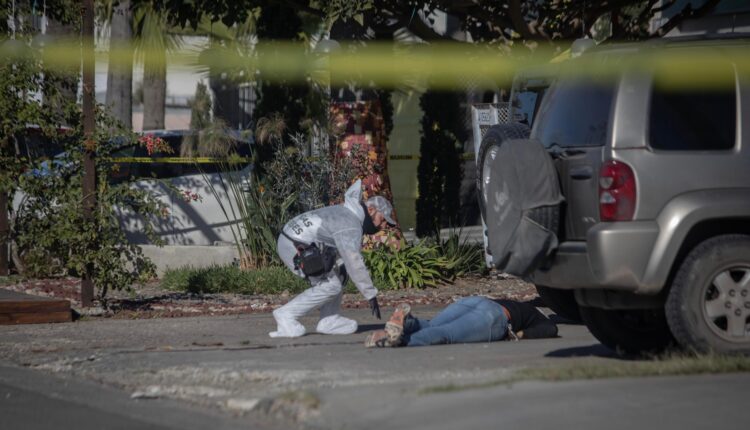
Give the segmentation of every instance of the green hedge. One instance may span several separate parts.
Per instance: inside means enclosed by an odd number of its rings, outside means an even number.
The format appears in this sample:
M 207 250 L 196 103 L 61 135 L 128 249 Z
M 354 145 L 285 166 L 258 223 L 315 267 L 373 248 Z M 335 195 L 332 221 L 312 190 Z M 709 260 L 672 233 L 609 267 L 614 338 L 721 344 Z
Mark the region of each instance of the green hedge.
M 285 267 L 275 266 L 248 271 L 241 270 L 235 266 L 212 266 L 207 268 L 197 268 L 189 267 L 167 270 L 161 281 L 162 287 L 167 289 L 195 293 L 226 293 L 249 294 L 272 294 L 281 293 L 286 290 L 292 293 L 298 293 L 309 287 L 308 283 L 293 274 Z

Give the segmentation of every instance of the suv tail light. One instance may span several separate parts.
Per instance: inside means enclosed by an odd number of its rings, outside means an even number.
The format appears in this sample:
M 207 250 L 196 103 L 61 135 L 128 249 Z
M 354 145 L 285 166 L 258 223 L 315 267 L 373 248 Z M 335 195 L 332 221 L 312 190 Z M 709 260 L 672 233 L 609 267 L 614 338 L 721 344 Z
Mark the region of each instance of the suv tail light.
M 632 220 L 634 215 L 636 202 L 636 186 L 635 177 L 632 168 L 623 162 L 613 161 L 606 161 L 601 168 L 599 178 L 599 200 L 600 218 L 602 222 L 619 221 L 628 221 Z

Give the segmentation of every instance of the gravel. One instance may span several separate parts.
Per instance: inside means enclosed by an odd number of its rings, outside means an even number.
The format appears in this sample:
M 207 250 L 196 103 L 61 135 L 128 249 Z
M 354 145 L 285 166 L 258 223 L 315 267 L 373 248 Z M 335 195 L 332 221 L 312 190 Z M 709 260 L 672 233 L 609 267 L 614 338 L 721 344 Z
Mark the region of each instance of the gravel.
M 284 304 L 294 296 L 290 293 L 254 295 L 228 294 L 195 294 L 162 289 L 158 281 L 140 286 L 135 286 L 129 291 L 111 291 L 105 300 L 97 300 L 95 308 L 81 309 L 79 300 L 80 280 L 75 278 L 22 280 L 4 285 L 2 288 L 34 295 L 68 299 L 80 316 L 87 318 L 110 318 L 133 319 L 219 315 L 230 315 L 269 312 Z M 414 305 L 445 305 L 465 296 L 480 295 L 524 301 L 534 300 L 538 297 L 534 286 L 519 279 L 502 274 L 493 274 L 486 276 L 472 276 L 460 278 L 451 283 L 436 288 L 391 290 L 381 291 L 379 297 L 380 304 L 385 307 L 394 306 L 402 301 Z M 345 294 L 342 301 L 342 308 L 366 308 L 368 303 L 360 294 Z

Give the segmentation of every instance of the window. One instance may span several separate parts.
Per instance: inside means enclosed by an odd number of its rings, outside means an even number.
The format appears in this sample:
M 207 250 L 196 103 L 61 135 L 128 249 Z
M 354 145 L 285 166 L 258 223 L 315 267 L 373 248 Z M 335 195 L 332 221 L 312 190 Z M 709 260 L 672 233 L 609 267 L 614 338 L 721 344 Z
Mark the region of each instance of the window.
M 524 90 L 526 91 L 519 92 L 516 100 L 515 113 L 520 115 L 521 118 L 512 118 L 530 126 L 533 122 L 534 116 L 538 102 L 541 98 L 541 94 L 543 90 L 539 91 L 529 90 Z
M 586 82 L 576 79 L 559 80 L 546 91 L 542 100 L 532 132 L 532 137 L 538 139 L 547 147 L 555 145 L 562 147 L 591 146 L 601 146 L 605 144 L 615 87 L 611 84 Z
M 702 87 L 669 85 L 666 78 L 655 78 L 650 107 L 649 138 L 650 146 L 655 149 L 666 150 L 727 150 L 735 147 L 736 119 L 736 100 L 733 69 L 728 65 L 724 70 L 720 70 L 707 88 L 703 83 Z M 689 83 L 689 80 L 681 79 L 682 84 Z
M 58 130 L 59 136 L 46 136 L 41 129 L 28 127 L 26 131 L 19 136 L 19 146 L 22 152 L 20 155 L 28 158 L 31 160 L 50 159 L 65 151 L 66 144 L 70 144 L 70 138 L 65 136 L 65 130 Z

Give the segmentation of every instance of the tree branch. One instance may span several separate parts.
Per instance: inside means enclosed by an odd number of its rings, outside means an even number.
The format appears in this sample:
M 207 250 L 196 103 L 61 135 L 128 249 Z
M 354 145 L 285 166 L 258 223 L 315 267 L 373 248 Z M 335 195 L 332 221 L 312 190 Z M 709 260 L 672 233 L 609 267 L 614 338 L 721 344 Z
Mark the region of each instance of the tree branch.
M 309 6 L 308 1 L 281 0 L 282 1 L 278 2 L 284 4 L 294 9 L 299 10 L 325 19 L 325 14 L 322 10 L 313 8 Z
M 664 25 L 657 30 L 651 37 L 662 37 L 667 33 L 682 23 L 685 19 L 692 18 L 698 18 L 703 16 L 715 8 L 715 7 L 721 0 L 708 0 L 704 5 L 694 10 L 690 4 L 689 4 L 679 13 L 674 16 Z
M 423 21 L 419 13 L 415 13 L 413 18 L 410 16 L 402 16 L 398 19 L 401 24 L 415 35 L 426 41 L 441 41 L 454 40 L 447 36 L 438 34 L 429 26 Z
M 537 35 L 531 32 L 529 27 L 524 18 L 522 14 L 521 5 L 521 0 L 509 0 L 508 5 L 508 10 L 513 27 L 524 39 L 533 39 L 537 37 Z
M 514 27 L 513 23 L 506 16 L 499 14 L 492 14 L 475 3 L 473 3 L 469 6 L 465 6 L 463 3 L 450 8 L 445 12 L 454 14 L 459 13 L 466 17 L 470 16 L 479 21 L 484 21 L 485 26 L 491 29 L 493 34 L 500 38 L 508 39 L 511 37 L 506 32 L 507 29 L 513 29 Z M 470 28 L 467 32 L 474 34 Z

